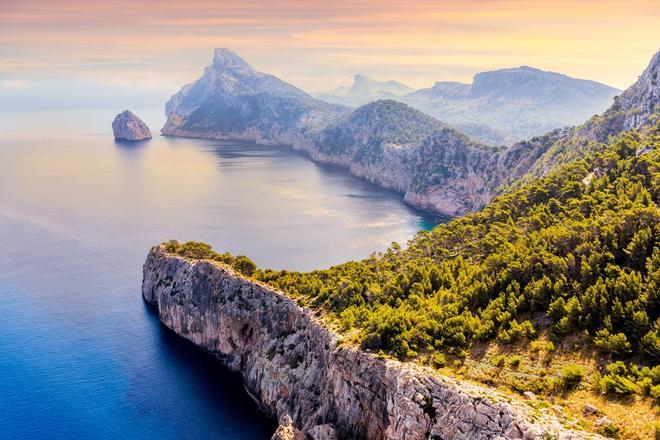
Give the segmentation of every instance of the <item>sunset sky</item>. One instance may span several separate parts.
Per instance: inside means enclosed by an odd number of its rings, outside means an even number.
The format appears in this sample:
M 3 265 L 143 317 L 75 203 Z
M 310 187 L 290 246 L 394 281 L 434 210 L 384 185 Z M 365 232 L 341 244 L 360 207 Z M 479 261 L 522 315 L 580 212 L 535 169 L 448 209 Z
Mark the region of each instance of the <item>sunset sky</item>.
M 438 80 L 470 81 L 474 73 L 486 70 L 526 65 L 599 81 L 622 89 L 633 83 L 660 45 L 660 1 L 498 1 L 494 0 L 411 2 L 382 0 L 342 1 L 191 0 L 183 1 L 149 0 L 86 1 L 82 0 L 0 0 L 0 92 L 55 93 L 52 88 L 94 91 L 129 90 L 166 97 L 201 74 L 204 66 L 209 64 L 213 47 L 230 47 L 259 70 L 272 73 L 308 91 L 325 91 L 350 82 L 354 73 L 363 73 L 379 79 L 395 79 L 414 87 L 428 87 Z

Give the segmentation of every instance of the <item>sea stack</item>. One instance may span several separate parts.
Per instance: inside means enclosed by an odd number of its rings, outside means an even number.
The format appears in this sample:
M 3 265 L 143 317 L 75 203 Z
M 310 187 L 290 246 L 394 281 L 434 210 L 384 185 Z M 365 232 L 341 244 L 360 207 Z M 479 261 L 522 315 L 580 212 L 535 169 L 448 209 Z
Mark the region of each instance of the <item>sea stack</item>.
M 112 124 L 113 133 L 116 140 L 137 141 L 151 139 L 152 136 L 149 128 L 143 121 L 129 110 L 125 110 L 116 116 Z

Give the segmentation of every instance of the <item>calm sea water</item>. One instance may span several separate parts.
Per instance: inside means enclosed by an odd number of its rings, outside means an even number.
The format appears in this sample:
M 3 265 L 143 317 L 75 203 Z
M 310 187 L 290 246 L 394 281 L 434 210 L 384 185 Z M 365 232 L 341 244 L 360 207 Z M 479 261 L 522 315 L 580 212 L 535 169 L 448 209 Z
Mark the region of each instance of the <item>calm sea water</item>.
M 431 227 L 436 221 L 402 205 L 399 196 L 353 178 L 343 171 L 314 164 L 290 149 L 231 142 L 162 138 L 132 145 L 114 143 L 109 126 L 118 109 L 105 111 L 0 113 L 0 438 L 57 438 L 267 439 L 275 427 L 244 393 L 240 378 L 161 327 L 156 316 L 141 302 L 141 268 L 150 246 L 170 238 L 207 241 L 217 249 L 250 256 L 260 266 L 305 270 L 324 267 L 384 249 L 393 240 L 404 243 L 419 229 Z M 160 110 L 138 111 L 155 133 L 163 122 Z

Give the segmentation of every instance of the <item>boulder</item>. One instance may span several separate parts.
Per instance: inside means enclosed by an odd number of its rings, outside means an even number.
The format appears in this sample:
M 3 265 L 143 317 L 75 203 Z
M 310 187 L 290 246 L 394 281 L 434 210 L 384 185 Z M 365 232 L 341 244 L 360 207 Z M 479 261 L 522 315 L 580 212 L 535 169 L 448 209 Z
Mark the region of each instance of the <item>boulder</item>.
M 588 403 L 584 405 L 583 411 L 584 415 L 589 416 L 598 412 L 598 408 Z

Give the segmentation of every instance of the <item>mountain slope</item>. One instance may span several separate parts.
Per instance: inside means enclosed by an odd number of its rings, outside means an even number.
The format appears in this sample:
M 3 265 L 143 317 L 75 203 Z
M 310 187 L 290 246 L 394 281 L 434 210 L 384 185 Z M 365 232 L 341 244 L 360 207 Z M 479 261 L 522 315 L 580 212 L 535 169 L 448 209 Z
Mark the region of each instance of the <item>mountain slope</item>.
M 314 138 L 314 148 L 307 150 L 314 160 L 346 167 L 355 175 L 366 179 L 381 186 L 403 192 L 409 187 L 412 171 L 410 167 L 411 157 L 415 155 L 419 142 L 437 130 L 444 128 L 443 124 L 431 117 L 402 103 L 391 100 L 380 100 L 365 105 L 325 128 Z M 468 142 L 463 135 L 453 132 L 456 137 Z
M 660 50 L 652 58 L 649 64 L 642 74 L 634 84 L 615 98 L 613 105 L 602 114 L 593 117 L 583 124 L 572 129 L 543 153 L 530 169 L 527 178 L 542 175 L 559 164 L 568 162 L 584 154 L 599 148 L 599 144 L 607 141 L 610 136 L 629 130 L 643 130 L 654 125 L 658 119 L 660 110 Z
M 325 125 L 349 109 L 318 100 L 299 89 L 273 76 L 256 71 L 230 49 L 215 49 L 212 64 L 205 69 L 203 76 L 194 83 L 184 87 L 168 101 L 166 107 L 167 121 L 161 132 L 167 135 L 196 136 L 253 140 L 268 143 L 304 143 L 307 135 Z
M 392 357 L 437 368 L 443 374 L 467 378 L 518 396 L 523 395 L 542 421 L 557 415 L 569 425 L 633 440 L 654 437 L 660 398 L 660 123 L 653 127 L 645 126 L 646 133 L 629 132 L 612 139 L 602 151 L 557 167 L 551 173 L 492 201 L 485 209 L 419 233 L 404 250 L 398 245 L 368 258 L 310 272 L 258 270 L 246 258 L 214 253 L 207 244 L 167 242 L 166 249 L 188 259 L 207 258 L 225 262 L 253 279 L 282 291 L 297 304 L 313 310 L 315 318 L 344 334 L 345 345 L 381 357 Z M 177 293 L 167 291 L 160 297 L 167 302 Z M 165 284 L 147 276 L 152 286 Z M 596 405 L 596 415 L 583 409 Z M 176 284 L 191 285 L 180 276 Z M 236 332 L 245 324 L 243 312 Z M 162 270 L 161 281 L 172 270 Z
M 370 180 L 402 178 L 380 182 L 404 192 L 409 203 L 447 213 L 475 212 L 419 234 L 403 249 L 395 243 L 385 253 L 311 272 L 257 270 L 245 257 L 211 254 L 259 281 L 284 292 L 345 335 L 347 342 L 370 352 L 429 365 L 441 371 L 526 396 L 540 418 L 551 411 L 563 418 L 568 426 L 580 426 L 619 438 L 642 439 L 655 436 L 660 398 L 660 148 L 660 51 L 632 87 L 623 92 L 610 109 L 577 127 L 560 129 L 500 150 L 484 146 L 402 103 L 381 100 L 341 116 L 313 134 L 306 148 L 320 160 L 337 162 Z M 208 254 L 210 247 L 194 243 L 170 243 L 172 251 L 192 259 L 200 249 Z M 596 415 L 583 411 L 596 405 Z M 492 200 L 504 187 L 508 191 Z
M 433 87 L 415 90 L 394 81 L 382 82 L 357 74 L 351 87 L 341 87 L 331 93 L 318 95 L 320 99 L 330 102 L 355 107 L 380 99 L 396 99 L 437 118 L 480 141 L 496 145 L 503 145 L 541 134 L 556 128 L 578 124 L 609 107 L 619 90 L 593 81 L 575 79 L 559 73 L 549 72 L 526 66 L 505 69 L 475 74 L 472 84 L 444 81 L 435 83 Z
M 441 82 L 428 89 L 423 89 L 399 99 L 451 125 L 477 124 L 496 129 L 504 134 L 503 141 L 510 142 L 541 134 L 558 127 L 577 124 L 607 108 L 619 90 L 596 82 L 571 78 L 561 74 L 523 66 L 523 67 L 485 72 L 475 75 L 472 84 L 466 84 Z M 499 140 L 487 138 L 483 140 Z
M 491 154 L 483 153 L 477 158 L 473 157 L 474 164 L 460 156 L 458 160 L 451 160 L 442 152 L 451 147 L 451 143 L 441 138 L 434 140 L 428 139 L 417 157 L 424 158 L 424 162 L 413 167 L 414 173 L 411 186 L 406 192 L 405 199 L 408 203 L 422 208 L 456 215 L 480 209 L 497 194 L 505 191 L 508 186 L 530 181 L 546 174 L 558 166 L 604 148 L 609 137 L 630 130 L 645 130 L 654 126 L 660 114 L 660 52 L 656 52 L 638 81 L 616 98 L 613 105 L 601 115 L 595 116 L 580 126 L 555 130 L 542 136 L 519 142 L 503 150 Z
M 606 433 L 620 431 L 621 438 L 652 438 L 658 414 L 653 402 L 660 402 L 660 221 L 660 124 L 648 134 L 623 133 L 600 152 L 555 168 L 550 174 L 492 201 L 484 210 L 419 233 L 404 250 L 397 246 L 364 260 L 306 273 L 287 271 L 258 271 L 257 278 L 288 293 L 292 298 L 317 310 L 366 350 L 441 367 L 465 377 L 519 393 L 532 391 L 538 399 L 566 401 L 578 417 L 586 403 L 596 403 L 609 419 L 610 429 L 586 416 L 581 424 Z
M 389 100 L 376 101 L 352 111 L 344 107 L 323 102 L 272 76 L 257 72 L 234 53 L 226 49 L 217 49 L 211 66 L 206 68 L 203 77 L 193 84 L 186 86 L 170 100 L 167 106 L 168 120 L 162 130 L 165 135 L 243 140 L 251 140 L 266 144 L 281 143 L 306 151 L 314 160 L 348 168 L 351 173 L 384 187 L 406 194 L 418 171 L 413 168 L 423 140 L 439 129 L 457 150 L 469 146 L 478 152 L 483 150 L 492 155 L 493 149 L 477 143 L 433 118 L 400 102 Z M 449 214 L 466 211 L 465 203 L 472 207 L 475 203 L 452 201 L 454 208 L 443 212 Z M 410 199 L 409 203 L 424 207 L 423 201 Z M 454 169 L 453 163 L 437 163 L 449 169 Z

